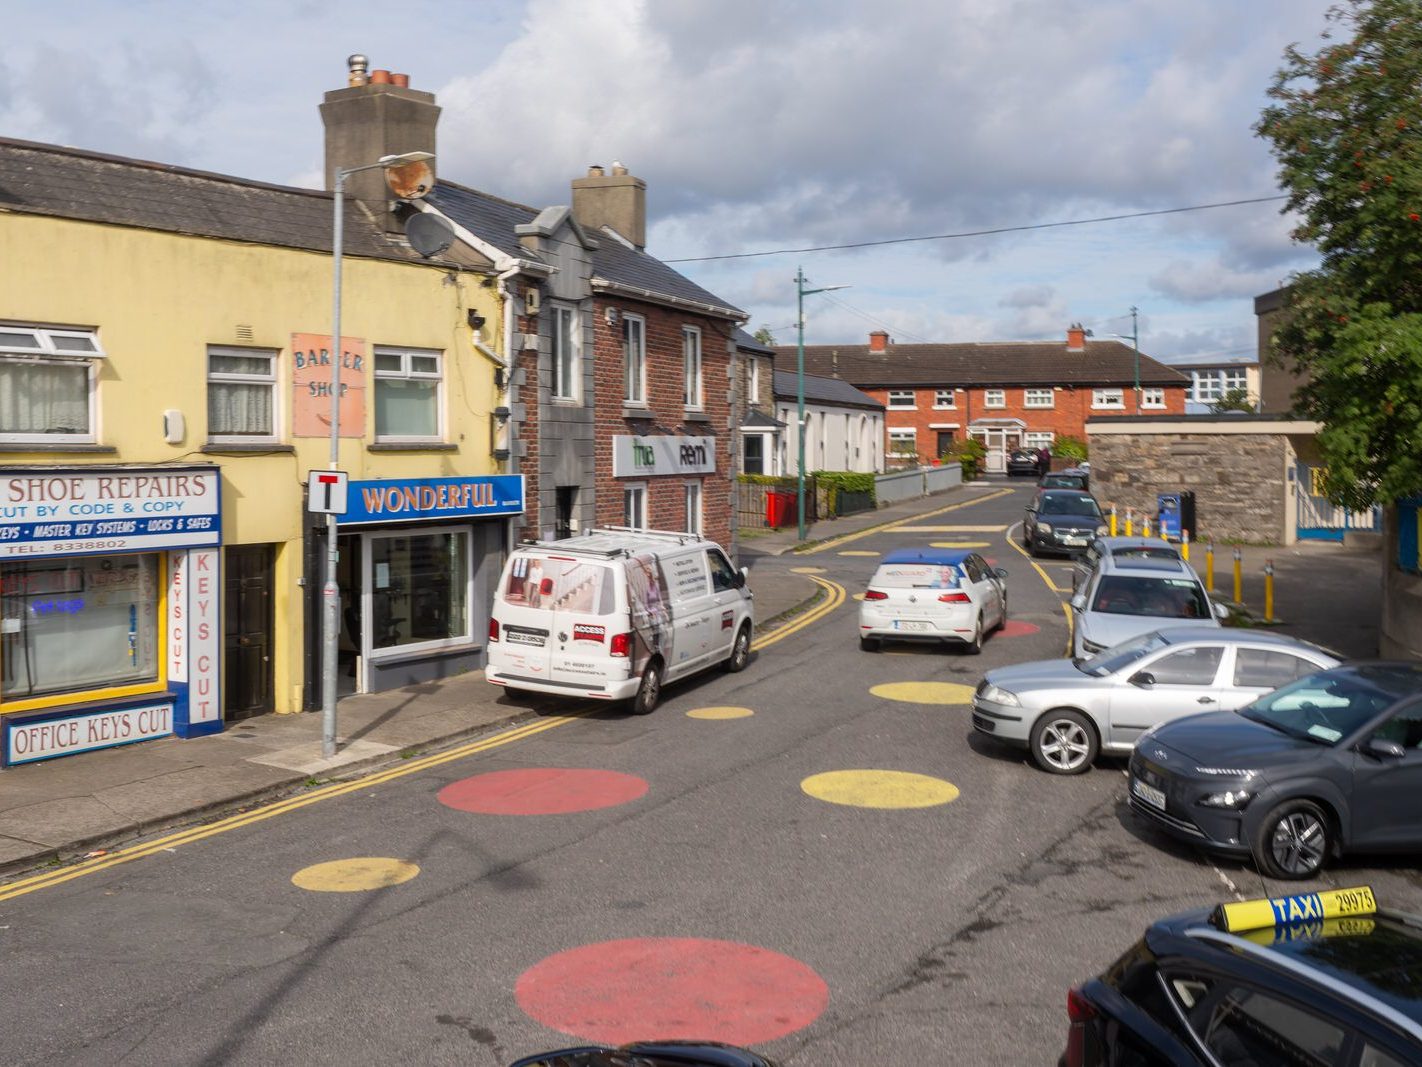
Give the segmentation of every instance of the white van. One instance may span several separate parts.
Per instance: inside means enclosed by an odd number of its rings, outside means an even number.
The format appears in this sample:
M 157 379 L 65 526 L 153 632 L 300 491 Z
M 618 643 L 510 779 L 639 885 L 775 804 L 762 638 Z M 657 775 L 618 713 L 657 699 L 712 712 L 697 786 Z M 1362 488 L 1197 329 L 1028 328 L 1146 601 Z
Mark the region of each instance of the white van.
M 744 572 L 735 570 L 719 545 L 693 534 L 609 527 L 564 540 L 523 542 L 510 556 L 496 592 L 490 619 L 486 679 L 507 688 L 611 700 L 631 699 L 633 711 L 646 715 L 656 707 L 662 685 L 717 664 L 738 672 L 748 663 L 753 625 L 752 597 Z

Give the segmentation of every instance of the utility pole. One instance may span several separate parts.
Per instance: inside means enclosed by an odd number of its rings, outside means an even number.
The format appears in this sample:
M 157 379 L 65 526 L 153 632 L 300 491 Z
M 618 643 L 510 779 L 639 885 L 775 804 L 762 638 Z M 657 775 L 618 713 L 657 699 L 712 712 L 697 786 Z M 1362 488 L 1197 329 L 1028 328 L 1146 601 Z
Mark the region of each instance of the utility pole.
M 1139 414 L 1141 410 L 1140 354 L 1139 349 L 1138 320 L 1138 310 L 1137 306 L 1131 306 L 1131 312 L 1133 328 L 1132 337 L 1134 353 L 1134 379 L 1135 413 Z
M 805 289 L 805 278 L 801 267 L 797 267 L 796 283 L 797 289 L 797 427 L 798 449 L 797 476 L 797 522 L 798 540 L 803 541 L 806 535 L 805 504 L 805 410 L 804 381 L 805 377 L 804 362 L 804 296 L 845 288 L 848 285 L 837 285 L 814 289 Z

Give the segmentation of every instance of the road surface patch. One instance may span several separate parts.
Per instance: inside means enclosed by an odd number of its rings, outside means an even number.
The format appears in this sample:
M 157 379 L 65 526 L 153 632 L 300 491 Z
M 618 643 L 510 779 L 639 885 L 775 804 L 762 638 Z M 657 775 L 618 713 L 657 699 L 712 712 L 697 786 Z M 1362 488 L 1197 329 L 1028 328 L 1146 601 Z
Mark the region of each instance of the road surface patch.
M 823 979 L 801 961 L 758 946 L 698 938 L 636 938 L 589 944 L 547 957 L 519 975 L 513 992 L 521 1009 L 540 1024 L 583 1040 L 616 1045 L 639 1039 L 689 1039 L 719 1041 L 744 1046 L 773 1041 L 810 1025 L 827 1006 L 829 991 Z
M 365 892 L 399 885 L 416 877 L 420 870 L 417 864 L 386 857 L 355 857 L 316 864 L 302 869 L 292 876 L 291 881 L 300 888 L 315 892 Z
M 686 716 L 698 719 L 715 720 L 737 719 L 751 716 L 755 713 L 751 708 L 732 706 L 719 706 L 693 709 L 687 712 Z
M 1031 635 L 1040 632 L 1040 627 L 1034 624 L 1019 620 L 1009 620 L 995 637 L 1015 637 Z
M 850 806 L 885 809 L 910 809 L 937 806 L 955 801 L 960 792 L 956 786 L 942 779 L 916 773 L 890 770 L 842 770 L 813 775 L 801 781 L 801 788 L 807 795 L 826 802 Z
M 825 573 L 825 568 L 810 566 L 799 567 L 791 568 L 791 573 L 804 574 L 820 574 Z
M 871 687 L 871 694 L 884 699 L 906 702 L 930 704 L 970 704 L 974 693 L 974 687 L 957 683 L 908 681 L 885 683 Z
M 438 800 L 447 807 L 476 814 L 511 815 L 548 815 L 591 811 L 627 803 L 645 795 L 649 787 L 644 779 L 617 772 L 590 769 L 541 767 L 490 772 L 452 782 L 439 791 Z

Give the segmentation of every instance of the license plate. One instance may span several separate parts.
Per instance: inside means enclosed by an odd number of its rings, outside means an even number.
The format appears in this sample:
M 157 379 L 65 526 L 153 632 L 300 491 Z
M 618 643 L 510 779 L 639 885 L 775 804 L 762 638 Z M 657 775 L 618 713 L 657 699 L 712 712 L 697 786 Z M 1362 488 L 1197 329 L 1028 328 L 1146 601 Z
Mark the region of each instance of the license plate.
M 932 628 L 931 624 L 925 621 L 905 620 L 895 620 L 895 629 L 903 631 L 926 631 Z
M 1137 779 L 1131 779 L 1131 791 L 1140 799 L 1162 811 L 1166 810 L 1166 797 L 1164 792 Z
M 514 643 L 537 646 L 543 646 L 545 642 L 545 638 L 540 635 L 508 630 L 504 636 L 510 643 Z
M 1086 543 L 1086 539 L 1081 537 L 1067 537 L 1063 539 L 1063 543 L 1069 546 L 1084 546 Z

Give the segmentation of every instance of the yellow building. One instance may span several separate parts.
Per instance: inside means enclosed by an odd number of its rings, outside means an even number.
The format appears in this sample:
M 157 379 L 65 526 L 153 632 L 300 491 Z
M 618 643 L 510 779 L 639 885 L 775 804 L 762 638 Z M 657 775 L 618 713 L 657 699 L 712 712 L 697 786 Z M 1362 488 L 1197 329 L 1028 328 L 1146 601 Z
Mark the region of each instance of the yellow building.
M 333 196 L 27 142 L 0 140 L 0 728 L 6 765 L 155 736 L 212 732 L 226 719 L 267 711 L 292 712 L 318 705 L 324 516 L 307 511 L 308 472 L 329 467 Z M 490 597 L 513 513 L 522 510 L 521 481 L 500 473 L 490 427 L 503 379 L 499 290 L 485 268 L 439 255 L 420 257 L 379 209 L 352 197 L 345 212 L 340 470 L 348 473 L 350 510 L 341 520 L 341 691 L 378 690 L 480 666 Z

